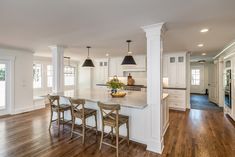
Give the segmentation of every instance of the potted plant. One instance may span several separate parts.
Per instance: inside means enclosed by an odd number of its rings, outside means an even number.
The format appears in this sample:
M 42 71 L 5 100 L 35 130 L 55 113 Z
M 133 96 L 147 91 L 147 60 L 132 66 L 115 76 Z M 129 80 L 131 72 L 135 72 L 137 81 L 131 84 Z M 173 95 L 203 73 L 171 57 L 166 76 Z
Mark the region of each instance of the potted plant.
M 113 93 L 117 93 L 117 89 L 122 89 L 124 85 L 122 82 L 120 82 L 118 78 L 116 77 L 118 76 L 114 76 L 113 79 L 112 79 L 106 83 L 109 88 L 111 88 L 111 92 Z

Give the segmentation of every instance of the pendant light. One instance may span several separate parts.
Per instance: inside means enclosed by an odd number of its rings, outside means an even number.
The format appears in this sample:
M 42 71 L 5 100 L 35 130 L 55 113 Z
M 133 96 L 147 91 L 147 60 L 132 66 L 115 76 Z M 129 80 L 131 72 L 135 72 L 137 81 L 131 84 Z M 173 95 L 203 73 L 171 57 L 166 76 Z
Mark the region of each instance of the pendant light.
M 133 42 L 130 40 L 125 41 L 128 43 L 128 55 L 125 56 L 123 60 L 121 65 L 136 65 L 136 63 L 132 55 L 131 56 L 130 47 L 130 42 Z
M 89 54 L 89 49 L 92 47 L 88 46 L 87 45 L 88 52 L 88 56 L 86 60 L 84 62 L 82 66 L 83 67 L 94 67 L 93 61 L 90 59 Z

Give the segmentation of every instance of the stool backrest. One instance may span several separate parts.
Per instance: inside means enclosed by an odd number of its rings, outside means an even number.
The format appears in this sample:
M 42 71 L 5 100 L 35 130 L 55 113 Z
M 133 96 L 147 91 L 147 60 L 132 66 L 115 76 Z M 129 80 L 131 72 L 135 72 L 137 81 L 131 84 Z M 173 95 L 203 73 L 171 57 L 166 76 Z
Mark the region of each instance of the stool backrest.
M 83 117 L 85 116 L 84 109 L 85 103 L 85 99 L 75 99 L 69 98 L 69 100 L 71 104 L 72 112 L 73 117 L 75 112 L 75 111 L 80 112 L 81 112 Z
M 118 126 L 119 116 L 120 105 L 118 104 L 107 104 L 99 102 L 98 101 L 98 105 L 100 109 L 101 115 L 102 123 L 104 123 L 104 118 L 108 118 L 107 117 L 115 121 L 116 121 L 116 126 Z M 115 113 L 115 117 L 114 115 Z
M 48 93 L 47 97 L 49 101 L 50 107 L 56 106 L 55 107 L 57 106 L 60 107 L 60 96 L 56 95 L 49 95 Z

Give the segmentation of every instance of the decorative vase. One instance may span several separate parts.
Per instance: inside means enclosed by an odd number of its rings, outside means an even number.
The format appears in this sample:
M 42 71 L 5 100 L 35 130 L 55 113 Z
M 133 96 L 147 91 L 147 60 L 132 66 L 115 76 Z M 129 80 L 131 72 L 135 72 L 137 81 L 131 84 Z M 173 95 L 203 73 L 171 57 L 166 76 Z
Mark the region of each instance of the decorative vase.
M 113 89 L 112 88 L 111 93 L 117 93 L 117 89 Z

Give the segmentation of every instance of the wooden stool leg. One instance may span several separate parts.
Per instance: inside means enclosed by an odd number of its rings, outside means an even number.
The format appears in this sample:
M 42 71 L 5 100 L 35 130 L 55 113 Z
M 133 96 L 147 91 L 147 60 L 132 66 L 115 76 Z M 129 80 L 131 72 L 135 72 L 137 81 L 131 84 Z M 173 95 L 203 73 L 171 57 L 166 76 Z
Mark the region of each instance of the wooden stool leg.
M 57 111 L 57 118 L 58 130 L 58 134 L 60 134 L 60 113 L 61 112 Z
M 113 131 L 113 127 L 111 127 L 111 140 L 113 140 L 114 135 Z
M 75 117 L 72 117 L 72 123 L 71 134 L 70 138 L 73 138 L 74 127 L 75 123 Z
M 116 137 L 116 157 L 120 156 L 119 155 L 119 130 L 118 126 L 115 127 Z
M 104 130 L 104 124 L 102 124 L 102 128 L 101 137 L 99 150 L 101 150 L 103 142 Z
M 82 144 L 86 143 L 85 142 L 85 138 L 86 126 L 86 119 L 85 118 L 81 121 L 83 121 L 82 124 Z
M 63 131 L 64 129 L 64 111 L 62 113 L 63 117 L 62 121 L 63 119 Z
M 129 147 L 129 119 L 126 124 L 127 132 L 127 143 Z
M 52 122 L 53 115 L 53 111 L 51 111 L 50 119 L 49 130 L 50 130 Z
M 98 135 L 97 120 L 97 114 L 95 113 L 94 117 L 95 115 L 95 125 L 96 131 L 96 135 Z

